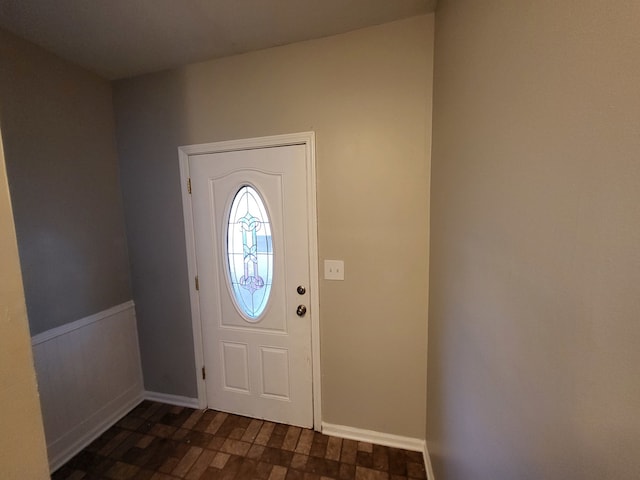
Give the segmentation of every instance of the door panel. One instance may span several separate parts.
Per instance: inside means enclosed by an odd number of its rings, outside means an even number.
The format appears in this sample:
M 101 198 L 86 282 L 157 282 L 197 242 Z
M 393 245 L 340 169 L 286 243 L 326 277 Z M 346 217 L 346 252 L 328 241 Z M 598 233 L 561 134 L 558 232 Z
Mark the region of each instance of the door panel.
M 221 358 L 224 382 L 223 383 L 224 388 L 231 391 L 234 390 L 249 394 L 249 371 L 247 345 L 245 344 L 226 342 L 222 341 L 222 354 Z
M 287 373 L 289 363 L 288 356 L 288 350 L 269 347 L 261 347 L 261 351 L 262 395 L 274 396 L 283 399 L 289 399 L 289 376 Z
M 309 293 L 300 296 L 296 291 L 297 285 L 309 286 L 309 261 L 305 148 L 301 145 L 287 146 L 189 156 L 197 270 L 199 281 L 199 299 L 203 333 L 204 354 L 207 371 L 206 387 L 209 406 L 216 409 L 286 423 L 309 427 L 313 425 L 311 350 L 311 312 L 309 308 L 304 316 L 297 316 L 296 309 L 299 304 L 309 305 Z M 265 245 L 272 245 L 272 284 L 266 308 L 255 318 L 242 311 L 242 304 L 263 296 L 267 276 Z M 262 222 L 249 200 L 238 201 L 236 207 L 238 221 L 227 225 L 234 198 L 246 185 L 258 195 L 264 204 L 270 226 Z M 241 240 L 243 253 L 228 260 L 227 242 L 235 243 Z M 242 302 L 235 299 L 232 281 L 236 283 Z M 237 276 L 230 276 L 230 263 L 236 265 Z

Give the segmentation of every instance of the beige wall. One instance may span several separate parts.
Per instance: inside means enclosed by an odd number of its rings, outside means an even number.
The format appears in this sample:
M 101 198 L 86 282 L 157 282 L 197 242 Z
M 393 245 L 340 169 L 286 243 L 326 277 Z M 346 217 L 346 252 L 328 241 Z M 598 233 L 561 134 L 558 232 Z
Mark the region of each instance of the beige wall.
M 437 480 L 590 479 L 640 479 L 640 200 L 640 3 L 631 1 L 440 1 L 436 17 L 432 198 L 427 439 Z
M 0 442 L 0 475 L 3 479 L 12 480 L 49 478 L 43 427 L 37 390 L 20 268 L 2 146 L 0 140 L 0 423 L 1 427 Z
M 433 14 L 336 36 L 187 66 L 180 69 L 114 83 L 118 138 L 136 305 L 138 309 L 145 380 L 147 389 L 195 396 L 195 385 L 178 166 L 176 148 L 180 145 L 311 130 L 317 133 L 317 185 L 320 259 L 345 259 L 345 282 L 322 282 L 320 291 L 324 421 L 424 439 L 427 310 L 429 171 Z

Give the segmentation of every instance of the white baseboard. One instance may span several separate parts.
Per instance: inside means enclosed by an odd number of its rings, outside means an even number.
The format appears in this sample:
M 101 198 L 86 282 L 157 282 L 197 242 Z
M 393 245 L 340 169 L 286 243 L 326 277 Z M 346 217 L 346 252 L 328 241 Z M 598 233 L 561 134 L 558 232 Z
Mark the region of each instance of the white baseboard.
M 427 445 L 425 440 L 423 454 L 426 472 L 427 474 L 427 480 L 435 480 L 435 476 L 434 475 L 433 470 Z
M 413 451 L 424 452 L 426 448 L 424 440 L 415 438 L 402 436 L 345 426 L 322 422 L 322 433 L 333 436 L 360 441 L 366 442 Z
M 149 391 L 144 391 L 144 398 L 147 400 L 159 402 L 172 405 L 193 408 L 197 409 L 200 408 L 198 399 L 190 397 L 176 395 Z

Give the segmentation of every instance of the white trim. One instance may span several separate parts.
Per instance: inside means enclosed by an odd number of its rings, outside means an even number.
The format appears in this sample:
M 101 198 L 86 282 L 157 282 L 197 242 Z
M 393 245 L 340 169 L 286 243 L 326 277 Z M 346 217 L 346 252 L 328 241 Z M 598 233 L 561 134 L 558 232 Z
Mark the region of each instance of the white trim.
M 322 434 L 371 443 L 413 451 L 421 452 L 425 452 L 425 440 L 374 431 L 352 427 L 322 422 Z
M 187 259 L 188 278 L 190 299 L 192 327 L 194 346 L 195 370 L 197 389 L 198 408 L 203 409 L 208 405 L 205 380 L 202 376 L 201 372 L 204 367 L 204 356 L 202 330 L 198 293 L 194 287 L 194 280 L 197 275 L 197 270 L 195 250 L 195 242 L 194 227 L 192 211 L 191 195 L 188 191 L 188 182 L 190 178 L 187 147 L 178 147 L 179 156 L 182 200 Z
M 191 197 L 186 186 L 189 178 L 189 155 L 215 153 L 292 145 L 305 145 L 307 173 L 307 187 L 308 233 L 310 266 L 310 298 L 312 341 L 312 372 L 314 428 L 319 431 L 322 427 L 321 377 L 320 352 L 320 329 L 319 320 L 320 316 L 319 295 L 318 250 L 316 195 L 315 133 L 311 131 L 298 133 L 225 141 L 205 144 L 182 146 L 178 148 L 180 171 L 188 271 L 196 370 L 198 402 L 198 408 L 204 408 L 208 405 L 205 382 L 202 378 L 201 369 L 204 364 L 202 329 L 198 296 L 193 280 L 197 274 Z
M 428 480 L 435 480 L 435 479 L 428 449 L 426 441 L 425 441 L 424 445 L 423 456 L 427 477 Z
M 311 131 L 295 133 L 233 140 L 183 146 L 178 147 L 179 152 L 183 153 L 187 156 L 194 154 L 204 154 L 256 149 L 270 147 L 275 147 L 291 145 L 299 145 L 313 143 L 315 134 Z
M 40 333 L 33 336 L 31 339 L 32 346 L 40 344 L 73 331 L 109 317 L 126 310 L 134 307 L 134 302 L 132 300 L 80 319 Z
M 321 367 L 320 344 L 320 324 L 319 320 L 320 314 L 319 296 L 318 247 L 316 192 L 316 169 L 315 146 L 315 132 L 307 132 L 306 137 L 307 176 L 308 196 L 307 200 L 309 221 L 308 226 L 310 268 L 310 305 L 312 314 L 312 366 L 314 427 L 317 431 L 321 431 L 322 414 L 321 389 Z
M 91 418 L 69 430 L 65 436 L 58 439 L 51 444 L 47 445 L 49 456 L 50 473 L 53 473 L 67 462 L 120 420 L 143 400 L 142 392 L 134 386 L 109 403 L 105 405 L 94 413 Z M 98 423 L 87 431 L 82 431 L 82 427 L 96 418 L 100 419 Z M 73 439 L 57 453 L 56 446 L 60 444 L 65 445 L 67 438 Z M 124 402 L 115 409 L 111 408 L 120 402 Z
M 189 397 L 164 393 L 149 391 L 144 390 L 144 399 L 146 400 L 158 402 L 167 404 L 172 405 L 185 407 L 199 409 L 200 407 L 198 398 Z

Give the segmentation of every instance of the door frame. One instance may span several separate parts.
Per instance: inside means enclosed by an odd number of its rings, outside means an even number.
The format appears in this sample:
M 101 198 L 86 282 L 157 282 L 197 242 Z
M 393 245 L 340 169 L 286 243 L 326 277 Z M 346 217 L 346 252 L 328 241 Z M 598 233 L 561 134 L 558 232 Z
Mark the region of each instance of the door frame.
M 296 145 L 303 145 L 305 149 L 307 194 L 307 209 L 308 221 L 307 230 L 309 242 L 309 286 L 311 318 L 313 420 L 314 430 L 321 431 L 321 384 L 320 361 L 319 287 L 316 193 L 315 131 L 297 133 L 259 137 L 183 146 L 178 147 L 182 199 L 189 284 L 195 363 L 195 372 L 197 383 L 198 408 L 206 408 L 208 404 L 205 382 L 201 371 L 204 366 L 204 349 L 199 300 L 199 293 L 196 289 L 195 279 L 197 272 L 194 227 L 189 179 L 189 155 L 206 154 Z

